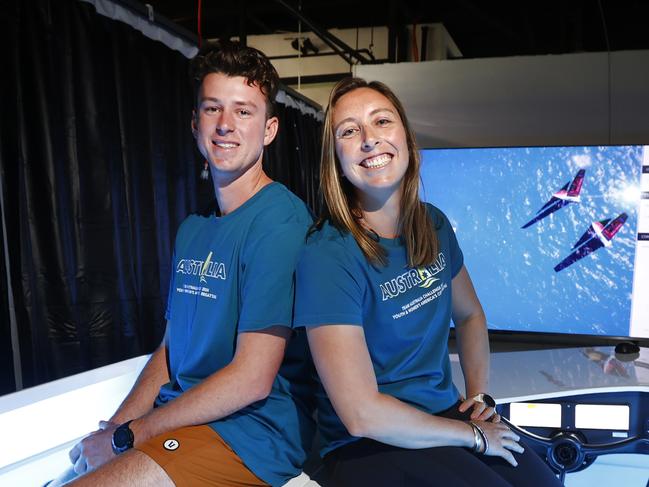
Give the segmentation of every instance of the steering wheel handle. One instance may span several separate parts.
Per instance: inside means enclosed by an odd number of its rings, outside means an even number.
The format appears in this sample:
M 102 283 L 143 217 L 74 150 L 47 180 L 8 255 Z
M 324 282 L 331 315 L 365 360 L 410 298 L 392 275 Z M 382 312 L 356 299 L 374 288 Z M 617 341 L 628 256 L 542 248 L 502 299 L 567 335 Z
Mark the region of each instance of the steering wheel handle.
M 588 444 L 582 434 L 577 431 L 560 430 L 548 437 L 540 436 L 517 426 L 510 422 L 507 418 L 501 417 L 502 421 L 526 441 L 531 446 L 539 450 L 545 451 L 548 464 L 557 472 L 562 474 L 582 470 L 591 464 L 600 455 L 620 453 L 649 453 L 649 436 L 646 430 L 642 436 L 635 436 L 618 441 L 599 444 Z

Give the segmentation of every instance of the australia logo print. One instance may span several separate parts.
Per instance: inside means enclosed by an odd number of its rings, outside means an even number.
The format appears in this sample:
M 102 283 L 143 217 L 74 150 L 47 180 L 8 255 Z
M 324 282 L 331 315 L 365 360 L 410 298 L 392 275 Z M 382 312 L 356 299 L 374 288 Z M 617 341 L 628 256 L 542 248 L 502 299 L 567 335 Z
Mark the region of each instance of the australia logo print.
M 200 276 L 200 282 L 205 283 L 207 282 L 205 276 L 208 269 L 209 265 L 211 262 L 211 258 L 213 254 L 214 253 L 210 251 L 201 269 Z
M 417 271 L 422 281 L 418 286 L 424 288 L 429 288 L 433 284 L 440 279 L 435 277 L 427 268 L 418 268 Z
M 225 280 L 226 278 L 226 270 L 225 265 L 221 262 L 212 261 L 213 252 L 210 251 L 208 255 L 204 260 L 190 259 L 179 259 L 175 272 L 188 275 L 198 275 L 200 283 L 207 283 L 207 279 L 210 278 Z
M 394 298 L 414 287 L 428 288 L 436 282 L 440 280 L 437 275 L 446 268 L 446 261 L 443 253 L 440 252 L 435 262 L 431 265 L 414 269 L 410 269 L 394 278 L 380 284 L 380 287 L 383 301 Z

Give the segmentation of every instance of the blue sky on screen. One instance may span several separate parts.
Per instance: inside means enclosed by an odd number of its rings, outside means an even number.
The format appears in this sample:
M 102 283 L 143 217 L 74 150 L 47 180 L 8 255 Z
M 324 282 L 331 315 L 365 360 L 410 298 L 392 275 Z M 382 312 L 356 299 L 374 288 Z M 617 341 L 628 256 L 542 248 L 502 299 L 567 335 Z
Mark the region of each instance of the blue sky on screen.
M 490 329 L 626 336 L 629 332 L 634 257 L 642 150 L 640 146 L 610 146 L 606 147 L 561 147 L 462 149 L 434 149 L 422 151 L 422 197 L 446 213 L 455 229 L 470 273 L 486 313 Z M 573 251 L 573 247 L 595 222 L 587 241 L 597 237 L 593 232 L 599 222 L 614 219 L 625 212 L 627 218 L 611 240 L 611 245 L 601 247 L 558 272 L 553 269 Z M 524 229 L 523 228 L 551 198 L 577 175 L 581 168 L 585 173 L 578 200 L 565 205 Z

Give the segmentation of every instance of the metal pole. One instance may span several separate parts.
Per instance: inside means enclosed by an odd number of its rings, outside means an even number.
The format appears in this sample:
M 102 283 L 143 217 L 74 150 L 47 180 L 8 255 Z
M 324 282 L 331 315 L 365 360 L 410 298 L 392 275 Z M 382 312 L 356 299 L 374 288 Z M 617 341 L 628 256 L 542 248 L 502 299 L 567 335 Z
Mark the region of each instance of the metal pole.
M 4 172 L 0 167 L 0 206 L 2 225 L 4 253 L 7 283 L 7 288 L 10 324 L 11 342 L 15 385 L 16 391 L 23 390 L 23 383 L 20 348 L 15 308 L 11 278 L 7 232 L 5 213 L 4 184 Z

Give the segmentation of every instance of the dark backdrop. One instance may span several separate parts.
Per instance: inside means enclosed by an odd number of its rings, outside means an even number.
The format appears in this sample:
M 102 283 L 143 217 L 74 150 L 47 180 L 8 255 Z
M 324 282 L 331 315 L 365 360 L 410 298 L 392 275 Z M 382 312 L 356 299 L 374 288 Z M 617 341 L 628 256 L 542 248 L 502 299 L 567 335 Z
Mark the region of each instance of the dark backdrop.
M 280 126 L 277 138 L 265 151 L 264 162 L 264 167 L 268 175 L 273 179 L 283 183 L 310 206 L 313 211 L 319 211 L 321 202 L 318 196 L 319 180 L 319 164 L 321 147 L 322 123 L 309 114 L 304 115 L 296 108 L 277 103 L 276 113 L 280 121 Z
M 0 7 L 4 88 L 0 92 L 0 171 L 2 177 L 9 269 L 1 260 L 0 394 L 14 389 L 7 292 L 7 274 L 11 280 L 17 317 L 23 386 L 30 386 L 152 351 L 163 336 L 170 261 L 175 231 L 182 219 L 214 199 L 211 184 L 197 179 L 202 164 L 189 129 L 192 101 L 187 58 L 125 25 L 97 15 L 91 5 L 73 0 L 14 0 Z M 267 151 L 266 171 L 313 205 L 315 199 L 320 123 L 295 109 L 281 105 L 279 109 L 281 121 L 278 139 Z

